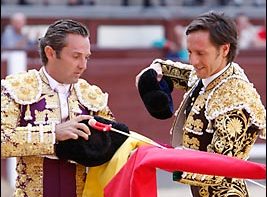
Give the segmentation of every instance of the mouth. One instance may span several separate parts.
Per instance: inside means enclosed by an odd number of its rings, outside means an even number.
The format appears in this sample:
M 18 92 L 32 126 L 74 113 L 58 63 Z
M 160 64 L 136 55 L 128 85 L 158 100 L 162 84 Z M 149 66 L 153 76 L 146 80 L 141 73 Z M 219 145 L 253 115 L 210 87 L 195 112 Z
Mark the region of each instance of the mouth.
M 195 67 L 195 69 L 197 72 L 203 69 L 203 67 L 198 67 L 200 68 Z
M 82 74 L 80 73 L 74 73 L 75 76 L 80 76 Z

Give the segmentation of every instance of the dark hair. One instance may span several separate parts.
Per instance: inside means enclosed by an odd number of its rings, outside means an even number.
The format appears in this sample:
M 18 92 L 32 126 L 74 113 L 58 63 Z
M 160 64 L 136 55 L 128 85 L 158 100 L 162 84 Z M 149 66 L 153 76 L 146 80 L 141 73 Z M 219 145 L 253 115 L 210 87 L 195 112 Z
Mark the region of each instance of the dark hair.
M 66 46 L 66 36 L 69 34 L 76 34 L 81 35 L 85 37 L 89 36 L 89 32 L 85 25 L 79 22 L 73 20 L 67 19 L 64 19 L 56 21 L 54 23 L 49 26 L 45 34 L 45 36 L 39 39 L 39 52 L 41 59 L 42 63 L 45 65 L 47 64 L 48 60 L 44 51 L 45 46 L 51 46 L 56 52 L 57 58 L 58 56 L 59 59 L 62 48 Z
M 210 11 L 210 12 L 202 14 L 192 21 L 187 28 L 186 32 L 186 36 L 193 32 L 201 30 L 208 31 L 210 34 L 210 40 L 214 45 L 218 47 L 225 44 L 229 43 L 230 44 L 230 48 L 229 52 L 227 56 L 228 63 L 233 61 L 237 53 L 237 29 L 234 20 L 233 20 L 229 17 L 225 16 L 224 13 L 217 13 L 213 11 Z

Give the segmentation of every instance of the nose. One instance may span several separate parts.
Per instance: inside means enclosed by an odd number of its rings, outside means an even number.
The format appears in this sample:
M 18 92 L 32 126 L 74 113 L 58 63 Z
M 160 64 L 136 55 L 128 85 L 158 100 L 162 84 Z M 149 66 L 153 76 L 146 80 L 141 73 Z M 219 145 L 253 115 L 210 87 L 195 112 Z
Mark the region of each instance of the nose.
M 86 69 L 87 67 L 87 59 L 83 58 L 79 63 L 79 68 L 82 69 Z
M 189 63 L 192 65 L 198 65 L 199 63 L 199 57 L 198 59 L 197 55 L 193 54 L 190 54 L 189 59 Z

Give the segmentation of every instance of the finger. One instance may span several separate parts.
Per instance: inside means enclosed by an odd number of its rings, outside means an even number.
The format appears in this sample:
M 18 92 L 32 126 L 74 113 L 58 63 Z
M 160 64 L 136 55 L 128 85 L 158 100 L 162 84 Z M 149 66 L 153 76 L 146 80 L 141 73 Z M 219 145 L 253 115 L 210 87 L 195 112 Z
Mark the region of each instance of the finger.
M 74 133 L 70 133 L 70 138 L 75 140 L 78 139 L 79 136 L 78 135 Z
M 90 115 L 80 115 L 78 116 L 77 117 L 77 121 L 80 122 L 80 121 L 88 119 L 88 120 L 94 117 Z
M 82 131 L 82 132 L 87 134 L 88 135 L 92 134 L 90 132 L 90 130 L 89 128 L 86 124 L 82 123 L 78 123 L 76 128 Z
M 88 140 L 89 136 L 88 134 L 80 130 L 77 130 L 76 133 L 77 135 L 85 139 L 86 140 Z
M 160 64 L 159 63 L 155 63 L 151 65 L 150 64 L 150 68 L 154 69 L 157 73 L 157 81 L 160 81 L 162 79 L 163 75 L 162 68 Z
M 158 58 L 156 59 L 154 59 L 152 63 L 153 64 L 159 62 L 163 62 L 163 60 Z
M 158 75 L 162 75 L 162 68 L 160 64 L 158 63 L 154 63 L 150 65 L 150 68 L 154 69 L 157 73 Z

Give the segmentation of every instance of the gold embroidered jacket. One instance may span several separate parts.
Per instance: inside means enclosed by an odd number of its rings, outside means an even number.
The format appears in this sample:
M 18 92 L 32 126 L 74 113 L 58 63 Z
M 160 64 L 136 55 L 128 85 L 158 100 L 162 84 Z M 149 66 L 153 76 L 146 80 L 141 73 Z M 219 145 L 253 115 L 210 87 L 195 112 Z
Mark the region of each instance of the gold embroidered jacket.
M 256 90 L 247 78 L 243 71 L 238 64 L 232 62 L 227 70 L 209 84 L 203 92 L 197 97 L 186 119 L 184 112 L 189 94 L 196 85 L 198 80 L 192 65 L 183 64 L 179 62 L 156 60 L 156 62 L 160 63 L 163 70 L 163 75 L 170 77 L 174 83 L 174 87 L 186 90 L 187 91 L 180 106 L 176 112 L 176 119 L 171 130 L 172 140 L 172 145 L 187 148 L 217 153 L 235 157 L 242 159 L 248 159 L 250 151 L 258 136 L 266 138 L 266 114 L 265 109 Z M 219 197 L 231 195 L 242 197 L 249 196 L 244 181 L 236 179 L 230 179 L 222 177 L 197 174 L 184 172 L 180 181 L 182 183 L 190 184 L 194 197 Z
M 1 158 L 13 157 L 17 157 L 17 166 L 16 168 L 18 175 L 16 182 L 16 187 L 15 196 L 30 196 L 39 197 L 43 196 L 43 162 L 45 157 L 57 159 L 54 152 L 55 136 L 55 124 L 60 123 L 61 121 L 60 108 L 58 94 L 50 88 L 48 81 L 41 69 L 40 71 L 34 70 L 13 75 L 7 76 L 5 80 L 1 80 Z M 113 116 L 107 105 L 108 99 L 108 94 L 103 92 L 98 86 L 88 84 L 84 79 L 80 79 L 77 83 L 72 86 L 70 96 L 68 97 L 69 117 L 71 119 L 80 114 L 85 114 L 98 115 L 106 118 L 113 119 Z M 77 196 L 81 196 L 83 190 L 86 173 L 86 168 L 76 163 L 76 190 Z

